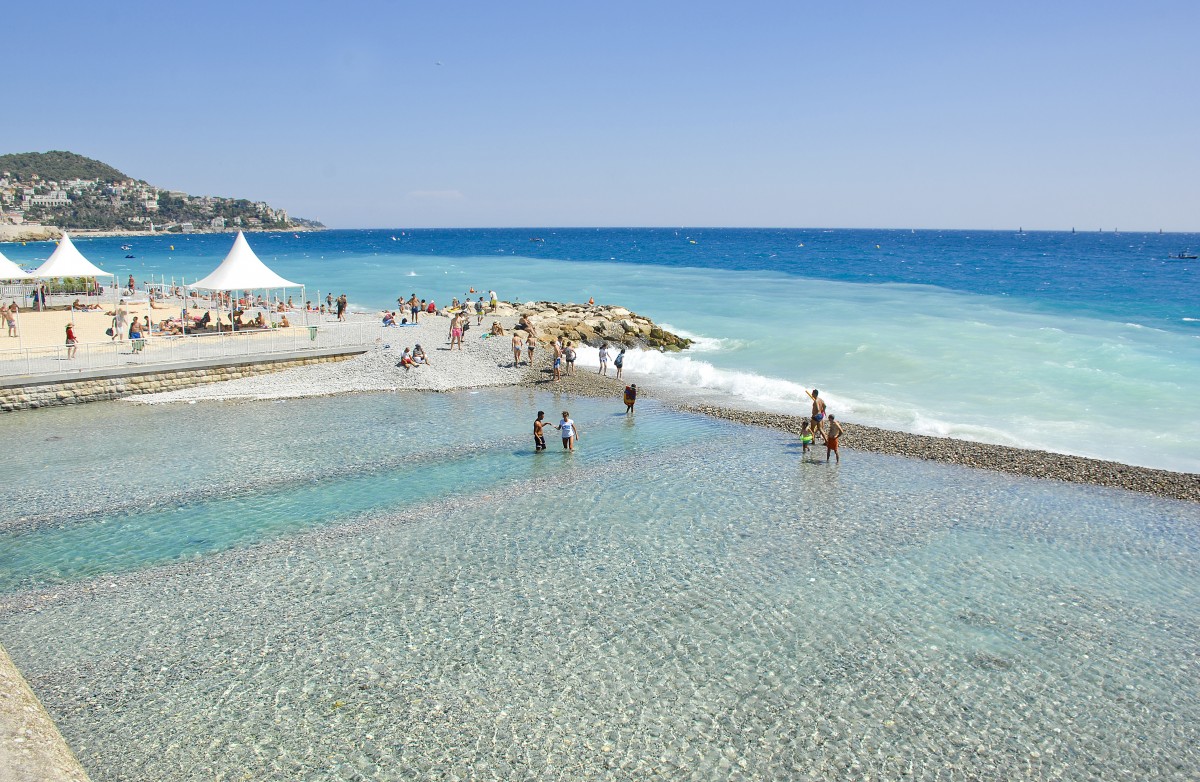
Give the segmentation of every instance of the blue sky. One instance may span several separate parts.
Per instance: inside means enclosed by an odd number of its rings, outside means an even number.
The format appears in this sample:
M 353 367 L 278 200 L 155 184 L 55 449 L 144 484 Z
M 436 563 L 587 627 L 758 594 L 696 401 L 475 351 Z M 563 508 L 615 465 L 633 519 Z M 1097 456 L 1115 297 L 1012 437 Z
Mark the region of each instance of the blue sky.
M 69 1 L 55 4 L 13 3 L 4 12 L 7 72 L 0 126 L 0 152 L 69 150 L 97 158 L 161 187 L 262 200 L 336 227 L 543 226 L 780 226 L 1200 230 L 1200 2 L 930 3 L 476 2 L 104 4 Z

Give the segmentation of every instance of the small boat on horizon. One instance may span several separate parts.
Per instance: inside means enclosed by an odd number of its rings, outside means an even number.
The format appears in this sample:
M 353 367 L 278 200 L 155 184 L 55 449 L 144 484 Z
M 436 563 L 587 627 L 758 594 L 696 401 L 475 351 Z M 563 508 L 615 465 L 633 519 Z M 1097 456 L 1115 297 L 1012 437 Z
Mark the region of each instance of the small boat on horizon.
M 1192 254 L 1185 254 L 1185 252 L 1181 252 L 1175 255 L 1169 255 L 1168 258 L 1178 260 L 1188 260 L 1197 259 L 1199 256 Z

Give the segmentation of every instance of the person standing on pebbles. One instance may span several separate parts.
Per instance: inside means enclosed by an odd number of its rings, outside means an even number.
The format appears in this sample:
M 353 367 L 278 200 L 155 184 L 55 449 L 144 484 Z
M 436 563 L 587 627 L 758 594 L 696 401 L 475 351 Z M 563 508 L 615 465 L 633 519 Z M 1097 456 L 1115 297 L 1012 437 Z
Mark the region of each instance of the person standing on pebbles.
M 616 370 L 615 378 L 619 380 L 622 376 L 623 365 L 626 349 L 622 346 L 614 360 L 614 366 Z
M 608 360 L 608 347 L 607 343 L 603 343 L 598 352 L 599 366 L 597 373 L 607 376 Z

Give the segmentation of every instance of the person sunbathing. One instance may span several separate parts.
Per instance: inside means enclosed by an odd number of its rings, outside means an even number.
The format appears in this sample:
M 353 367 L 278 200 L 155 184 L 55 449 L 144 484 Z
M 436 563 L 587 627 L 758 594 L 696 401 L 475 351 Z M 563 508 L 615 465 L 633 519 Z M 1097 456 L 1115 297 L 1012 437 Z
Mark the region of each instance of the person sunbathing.
M 414 363 L 418 365 L 422 365 L 431 366 L 427 356 L 420 344 L 417 344 L 414 349 L 412 355 Z
M 504 335 L 504 329 L 498 321 L 493 321 L 490 331 L 491 335 L 498 336 Z
M 286 315 L 286 314 L 282 316 L 280 321 L 278 325 L 281 328 L 289 328 L 291 325 Z
M 404 350 L 398 365 L 404 367 L 407 372 L 411 367 L 416 366 L 416 364 L 412 356 L 410 349 L 406 347 Z
M 384 327 L 395 326 L 396 324 L 395 317 L 395 313 L 385 311 L 382 320 L 382 324 Z

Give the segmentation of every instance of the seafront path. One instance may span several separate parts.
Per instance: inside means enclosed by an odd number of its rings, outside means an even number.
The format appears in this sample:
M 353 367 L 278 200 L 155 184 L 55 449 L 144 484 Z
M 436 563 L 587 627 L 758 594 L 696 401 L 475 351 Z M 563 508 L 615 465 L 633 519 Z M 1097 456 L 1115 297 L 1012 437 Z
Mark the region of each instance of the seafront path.
M 111 326 L 112 317 L 101 312 L 21 312 L 18 337 L 0 336 L 0 386 L 48 379 L 63 380 L 82 379 L 114 370 L 156 372 L 179 368 L 214 366 L 260 360 L 278 360 L 287 356 L 326 355 L 360 352 L 373 344 L 380 337 L 380 323 L 376 318 L 359 315 L 345 322 L 311 312 L 305 323 L 305 312 L 288 312 L 292 326 L 172 335 L 153 332 L 140 341 L 111 339 L 104 331 Z M 78 343 L 72 358 L 65 343 L 65 325 L 73 320 Z

